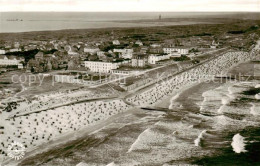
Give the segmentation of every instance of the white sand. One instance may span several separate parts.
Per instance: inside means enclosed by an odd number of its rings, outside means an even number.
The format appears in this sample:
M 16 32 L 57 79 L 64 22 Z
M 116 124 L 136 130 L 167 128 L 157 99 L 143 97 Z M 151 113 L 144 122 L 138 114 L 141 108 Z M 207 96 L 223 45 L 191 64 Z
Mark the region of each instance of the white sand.
M 5 152 L 9 144 L 14 140 L 21 143 L 29 149 L 50 141 L 56 139 L 64 134 L 77 131 L 87 126 L 106 119 L 114 115 L 127 110 L 131 108 L 121 100 L 117 99 L 118 100 L 104 101 L 97 101 L 93 102 L 76 104 L 68 106 L 61 107 L 54 109 L 31 114 L 26 116 L 23 116 L 8 120 L 2 119 L 5 122 L 1 124 L 5 127 L 5 134 L 1 136 L 1 140 L 0 149 Z M 7 114 L 7 112 L 4 113 Z

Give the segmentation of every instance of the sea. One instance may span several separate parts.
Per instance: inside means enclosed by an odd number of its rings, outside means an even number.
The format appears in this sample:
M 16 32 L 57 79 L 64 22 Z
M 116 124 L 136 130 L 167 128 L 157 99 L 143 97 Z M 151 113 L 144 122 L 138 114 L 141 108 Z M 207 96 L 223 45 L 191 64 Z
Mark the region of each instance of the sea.
M 158 21 L 160 16 L 162 20 L 169 18 L 230 18 L 255 19 L 259 18 L 259 13 L 242 13 L 226 12 L 222 13 L 216 12 L 0 12 L 0 33 L 40 31 L 65 30 L 63 29 L 93 29 L 98 28 L 121 27 L 142 27 L 155 26 L 178 25 L 184 25 L 191 24 L 204 23 L 206 22 L 190 21 Z M 154 20 L 153 22 L 146 20 Z

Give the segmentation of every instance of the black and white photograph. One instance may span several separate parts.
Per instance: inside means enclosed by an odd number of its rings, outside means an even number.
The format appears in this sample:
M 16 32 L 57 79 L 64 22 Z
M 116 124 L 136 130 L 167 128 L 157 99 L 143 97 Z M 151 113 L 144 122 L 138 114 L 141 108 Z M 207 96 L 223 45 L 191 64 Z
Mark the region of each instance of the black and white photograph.
M 255 166 L 260 165 L 260 0 L 123 0 L 0 0 L 0 166 Z

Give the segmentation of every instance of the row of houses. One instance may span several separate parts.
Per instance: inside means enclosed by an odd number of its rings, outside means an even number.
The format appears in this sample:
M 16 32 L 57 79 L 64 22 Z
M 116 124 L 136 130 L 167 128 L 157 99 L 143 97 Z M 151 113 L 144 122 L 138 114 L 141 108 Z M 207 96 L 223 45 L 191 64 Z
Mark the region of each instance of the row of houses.
M 18 66 L 19 69 L 22 69 L 23 68 L 23 64 L 25 60 L 23 59 L 25 58 L 14 56 L 12 56 L 0 55 L 0 66 Z

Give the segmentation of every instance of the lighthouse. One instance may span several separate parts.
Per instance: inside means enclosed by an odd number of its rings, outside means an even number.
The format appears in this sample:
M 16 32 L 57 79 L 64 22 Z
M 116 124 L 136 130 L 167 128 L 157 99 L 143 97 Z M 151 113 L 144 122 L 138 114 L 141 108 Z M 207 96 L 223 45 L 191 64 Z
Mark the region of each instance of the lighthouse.
M 161 20 L 161 15 L 159 15 L 159 20 Z

